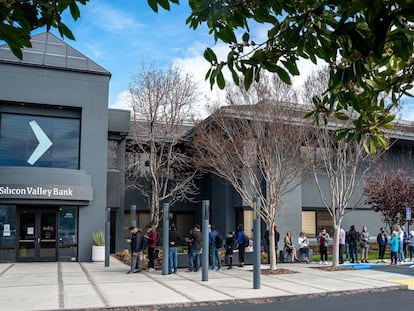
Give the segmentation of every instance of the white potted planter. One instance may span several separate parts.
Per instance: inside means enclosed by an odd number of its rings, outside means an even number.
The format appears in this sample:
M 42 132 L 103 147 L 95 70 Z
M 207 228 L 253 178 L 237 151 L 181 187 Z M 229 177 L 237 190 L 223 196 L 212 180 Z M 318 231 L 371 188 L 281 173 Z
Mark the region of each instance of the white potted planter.
M 100 232 L 97 232 L 93 233 L 94 246 L 93 244 L 92 246 L 92 261 L 96 262 L 105 261 L 105 238 L 104 234 L 101 230 Z

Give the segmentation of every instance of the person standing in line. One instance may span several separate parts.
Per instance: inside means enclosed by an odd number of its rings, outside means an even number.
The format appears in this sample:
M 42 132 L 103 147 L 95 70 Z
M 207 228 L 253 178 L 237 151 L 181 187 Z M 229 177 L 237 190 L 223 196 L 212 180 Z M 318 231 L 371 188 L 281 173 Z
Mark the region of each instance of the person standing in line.
M 403 225 L 401 228 L 403 231 L 403 250 L 404 258 L 408 257 L 407 256 L 408 243 L 409 237 L 408 233 Z
M 245 234 L 244 229 L 242 224 L 239 224 L 237 228 L 237 246 L 239 254 L 239 267 L 244 267 L 245 247 L 246 247 L 245 242 L 245 241 L 247 238 L 247 236 Z
M 226 236 L 225 243 L 226 259 L 228 267 L 228 269 L 232 269 L 233 253 L 235 240 L 235 236 L 234 232 L 228 232 L 228 233 Z
M 306 263 L 308 263 L 310 262 L 310 258 L 309 256 L 310 252 L 309 245 L 309 241 L 305 232 L 300 232 L 300 236 L 298 238 L 298 242 L 299 252 L 305 254 L 305 259 Z
M 399 241 L 399 240 L 397 231 L 393 231 L 391 237 L 390 243 L 391 259 L 391 265 L 396 266 L 398 262 Z
M 155 269 L 154 263 L 155 261 L 155 253 L 157 237 L 157 234 L 155 230 L 152 225 L 148 225 L 146 226 L 147 232 L 147 234 L 143 236 L 147 239 L 148 247 L 148 260 L 149 258 L 148 267 L 148 271 L 154 271 Z
M 353 225 L 352 224 L 348 233 L 348 238 L 350 257 L 350 263 L 359 263 L 358 260 L 358 249 L 359 233 L 355 230 L 355 226 Z
M 410 261 L 411 263 L 413 259 L 414 249 L 414 231 L 410 231 L 409 236 L 408 245 L 409 251 Z
M 200 260 L 201 242 L 202 238 L 201 234 L 200 225 L 196 224 L 191 232 L 190 236 L 186 241 L 191 244 L 191 247 L 189 253 L 189 268 L 186 272 L 198 272 L 198 271 L 200 267 Z
M 214 225 L 209 224 L 209 267 L 210 271 L 215 271 L 215 264 L 217 259 L 217 270 L 220 271 L 221 269 L 221 260 L 219 250 L 222 247 L 218 245 L 218 239 L 222 240 L 221 236 L 219 236 L 219 232 L 215 229 Z
M 143 236 L 140 229 L 134 226 L 130 226 L 129 229 L 131 235 L 130 239 L 127 239 L 126 242 L 130 244 L 131 253 L 130 262 L 130 270 L 126 273 L 128 274 L 133 273 L 137 273 L 141 272 L 141 267 L 140 252 L 142 251 L 143 245 Z
M 346 256 L 345 260 L 349 262 L 350 260 L 350 255 L 349 242 L 348 231 L 345 231 L 345 258 Z
M 169 235 L 169 258 L 168 256 L 169 262 L 169 274 L 173 273 L 177 273 L 178 265 L 178 261 L 177 248 L 181 240 L 180 234 L 178 232 L 175 224 L 173 222 L 170 226 Z
M 322 227 L 320 232 L 317 238 L 318 244 L 319 242 L 320 256 L 320 263 L 318 264 L 322 264 L 327 265 L 328 255 L 328 244 L 330 236 L 329 235 L 326 231 L 326 228 Z
M 405 262 L 405 260 L 403 248 L 404 232 L 399 224 L 397 224 L 396 227 L 397 236 L 399 240 L 398 257 L 398 261 L 401 262 Z
M 388 240 L 387 235 L 383 226 L 382 228 L 381 226 L 380 231 L 377 236 L 377 242 L 379 247 L 378 260 L 377 262 L 385 263 L 384 258 L 386 247 Z
M 265 251 L 267 254 L 267 259 L 269 265 L 270 263 L 270 250 L 269 243 L 270 245 L 269 238 L 269 230 L 266 230 L 264 237 L 265 241 Z M 275 225 L 273 226 L 274 230 L 275 249 L 275 253 L 276 263 L 277 261 L 278 243 L 280 239 L 280 235 L 278 231 L 277 230 L 277 226 Z
M 363 226 L 362 229 L 360 236 L 360 242 L 359 242 L 361 249 L 361 263 L 368 263 L 369 242 L 369 238 L 370 236 L 368 230 L 366 226 Z
M 343 264 L 344 262 L 344 258 L 343 253 L 346 242 L 346 234 L 345 230 L 341 227 L 340 226 L 339 241 L 339 264 Z

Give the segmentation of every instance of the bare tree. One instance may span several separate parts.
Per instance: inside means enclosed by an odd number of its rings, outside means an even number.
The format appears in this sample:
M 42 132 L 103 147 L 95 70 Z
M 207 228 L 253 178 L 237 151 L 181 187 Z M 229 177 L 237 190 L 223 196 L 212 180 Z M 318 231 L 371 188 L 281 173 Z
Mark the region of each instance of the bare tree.
M 164 201 L 172 205 L 178 201 L 192 200 L 197 193 L 195 182 L 196 171 L 193 167 L 191 156 L 186 152 L 187 148 L 186 143 L 183 139 L 183 134 L 191 128 L 189 121 L 193 121 L 192 106 L 197 100 L 197 88 L 190 75 L 182 73 L 178 67 L 170 67 L 167 71 L 158 70 L 152 65 L 142 64 L 139 73 L 132 77 L 129 87 L 131 106 L 133 114 L 132 137 L 130 148 L 132 153 L 127 172 L 130 185 L 138 190 L 147 200 L 151 214 L 150 221 L 157 228 L 160 218 L 160 203 Z
M 193 143 L 196 165 L 201 169 L 221 177 L 230 183 L 248 205 L 253 208 L 253 196 L 257 195 L 260 199 L 260 215 L 269 228 L 270 268 L 276 270 L 275 238 L 273 229 L 282 196 L 291 191 L 301 183 L 301 157 L 302 127 L 298 126 L 298 115 L 291 104 L 274 101 L 269 97 L 254 105 L 249 105 L 239 97 L 237 101 L 231 96 L 234 105 L 223 107 L 214 112 L 207 120 L 199 124 L 196 128 Z M 274 84 L 268 84 L 266 88 L 272 89 Z M 277 80 L 277 86 L 281 87 L 283 83 Z M 285 92 L 291 92 L 286 85 Z M 260 85 L 264 90 L 267 85 Z
M 320 122 L 318 127 L 313 127 L 309 129 L 307 139 L 306 146 L 310 155 L 309 160 L 311 172 L 314 178 L 322 203 L 329 213 L 332 219 L 334 231 L 333 266 L 339 266 L 339 234 L 343 219 L 346 214 L 363 204 L 363 194 L 360 190 L 363 186 L 364 177 L 372 164 L 374 157 L 367 153 L 364 146 L 370 138 L 366 137 L 360 141 L 354 140 L 337 139 L 337 129 L 345 127 L 350 127 L 355 117 L 355 113 L 349 112 L 348 115 L 342 115 L 340 121 L 332 116 Z M 303 98 L 304 102 L 310 104 L 309 101 L 315 95 L 321 94 L 321 90 L 325 90 L 327 81 L 327 70 L 323 69 L 313 73 L 306 81 L 304 89 Z

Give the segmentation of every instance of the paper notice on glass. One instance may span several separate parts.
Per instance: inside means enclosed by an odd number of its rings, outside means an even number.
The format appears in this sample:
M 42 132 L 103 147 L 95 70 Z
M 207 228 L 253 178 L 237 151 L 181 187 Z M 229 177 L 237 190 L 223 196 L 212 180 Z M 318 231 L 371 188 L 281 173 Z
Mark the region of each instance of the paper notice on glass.
M 33 235 L 34 233 L 34 227 L 27 227 L 27 235 Z
M 10 225 L 11 224 L 4 224 L 3 231 L 3 236 L 11 236 Z

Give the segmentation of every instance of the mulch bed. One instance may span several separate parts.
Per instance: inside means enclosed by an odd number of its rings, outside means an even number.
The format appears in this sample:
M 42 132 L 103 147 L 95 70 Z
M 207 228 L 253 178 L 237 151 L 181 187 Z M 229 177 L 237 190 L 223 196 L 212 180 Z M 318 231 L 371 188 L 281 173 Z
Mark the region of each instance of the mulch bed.
M 299 272 L 287 269 L 282 268 L 278 268 L 275 270 L 267 269 L 263 269 L 261 270 L 261 274 L 265 275 L 269 275 L 286 274 L 299 273 Z
M 356 269 L 345 267 L 340 267 L 342 266 L 337 267 L 331 266 L 322 266 L 318 267 L 312 267 L 310 268 L 317 269 L 325 271 L 343 271 L 350 270 L 354 270 Z

